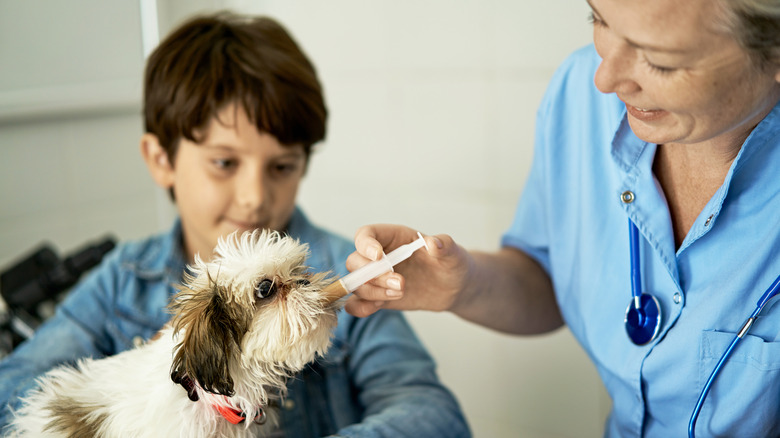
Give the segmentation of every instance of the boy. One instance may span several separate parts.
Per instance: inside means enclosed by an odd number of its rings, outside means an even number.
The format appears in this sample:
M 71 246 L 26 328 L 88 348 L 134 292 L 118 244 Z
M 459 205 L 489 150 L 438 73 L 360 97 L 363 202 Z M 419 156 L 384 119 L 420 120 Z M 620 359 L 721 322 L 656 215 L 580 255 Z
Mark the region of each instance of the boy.
M 309 244 L 312 254 L 307 263 L 315 270 L 345 274 L 344 261 L 353 248 L 351 243 L 312 225 L 295 204 L 298 185 L 305 174 L 312 145 L 324 138 L 327 113 L 314 67 L 283 28 L 272 20 L 223 13 L 192 19 L 168 36 L 149 57 L 145 74 L 145 133 L 141 140 L 141 153 L 155 182 L 169 191 L 180 217 L 168 233 L 118 247 L 81 283 L 73 289 L 56 313 L 34 336 L 0 364 L 0 406 L 18 407 L 20 397 L 34 385 L 34 378 L 53 367 L 86 356 L 101 357 L 116 354 L 150 338 L 171 318 L 165 309 L 184 270 L 196 254 L 209 259 L 218 238 L 236 230 L 267 228 L 283 231 Z M 373 317 L 359 320 L 342 312 L 330 351 L 324 359 L 310 365 L 289 383 L 289 394 L 280 408 L 281 432 L 284 436 L 467 436 L 471 435 L 456 400 L 437 380 L 433 362 L 398 312 L 379 312 Z M 2 409 L 0 424 L 8 423 L 11 410 Z

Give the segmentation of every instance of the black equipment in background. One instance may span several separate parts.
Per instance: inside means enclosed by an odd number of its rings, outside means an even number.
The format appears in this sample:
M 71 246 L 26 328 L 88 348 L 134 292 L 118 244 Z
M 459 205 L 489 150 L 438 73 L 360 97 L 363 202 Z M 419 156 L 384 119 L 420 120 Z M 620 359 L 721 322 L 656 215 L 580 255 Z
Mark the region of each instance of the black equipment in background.
M 43 309 L 47 304 L 51 309 L 60 299 L 60 295 L 76 283 L 82 274 L 98 264 L 102 259 L 115 245 L 115 238 L 107 237 L 98 242 L 86 245 L 65 258 L 61 260 L 49 244 L 43 243 L 28 255 L 0 272 L 0 294 L 8 307 L 4 312 L 0 311 L 0 358 L 9 353 L 20 343 L 31 336 L 40 324 L 49 316 Z

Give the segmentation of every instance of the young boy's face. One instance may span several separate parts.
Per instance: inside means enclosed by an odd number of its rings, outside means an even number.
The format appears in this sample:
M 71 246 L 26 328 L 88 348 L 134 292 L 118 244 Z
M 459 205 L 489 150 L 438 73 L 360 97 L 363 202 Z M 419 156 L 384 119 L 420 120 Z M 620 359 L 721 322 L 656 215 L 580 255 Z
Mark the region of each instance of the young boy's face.
M 293 213 L 298 187 L 306 169 L 306 157 L 302 145 L 282 146 L 273 135 L 258 130 L 241 107 L 230 106 L 219 113 L 219 120 L 212 120 L 206 128 L 204 140 L 198 144 L 182 138 L 174 161 L 162 182 L 155 175 L 155 180 L 165 188 L 172 188 L 182 224 L 185 254 L 190 261 L 197 252 L 203 259 L 210 259 L 218 238 L 237 230 L 245 231 L 262 228 L 284 231 Z

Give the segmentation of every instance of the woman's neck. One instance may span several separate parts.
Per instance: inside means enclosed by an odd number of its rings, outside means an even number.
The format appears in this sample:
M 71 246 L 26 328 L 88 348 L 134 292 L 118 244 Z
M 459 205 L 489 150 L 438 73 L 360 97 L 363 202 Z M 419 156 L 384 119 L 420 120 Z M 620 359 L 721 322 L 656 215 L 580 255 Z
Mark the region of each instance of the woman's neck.
M 669 207 L 675 239 L 676 248 L 679 248 L 696 219 L 709 201 L 723 183 L 728 172 L 741 147 L 741 143 L 735 147 L 721 147 L 714 145 L 705 145 L 667 144 L 658 146 L 653 165 L 653 171 L 663 190 Z

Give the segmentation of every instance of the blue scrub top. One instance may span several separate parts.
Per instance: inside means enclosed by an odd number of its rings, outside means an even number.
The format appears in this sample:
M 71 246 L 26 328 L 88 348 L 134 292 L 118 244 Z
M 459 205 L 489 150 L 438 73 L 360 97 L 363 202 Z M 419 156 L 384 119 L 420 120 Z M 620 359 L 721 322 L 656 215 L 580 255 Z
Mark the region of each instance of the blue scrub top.
M 700 214 L 681 246 L 676 250 L 670 216 L 663 192 L 651 172 L 656 146 L 637 139 L 627 123 L 625 105 L 613 94 L 601 94 L 592 81 L 600 60 L 592 44 L 574 53 L 556 72 L 538 112 L 534 158 L 529 179 L 520 200 L 514 221 L 502 240 L 502 245 L 522 249 L 539 261 L 551 277 L 564 320 L 593 361 L 614 403 L 606 428 L 606 437 L 686 436 L 689 418 L 707 378 L 758 300 L 780 272 L 780 106 L 774 108 L 745 141 L 724 182 Z M 696 427 L 699 436 L 767 437 L 780 435 L 780 307 L 770 304 L 728 360 L 704 404 Z M 635 346 L 627 336 L 623 321 L 631 295 L 628 217 L 639 227 L 643 290 L 657 297 L 663 314 L 658 338 L 645 346 Z M 620 195 L 626 191 L 634 193 L 634 202 L 624 203 Z

